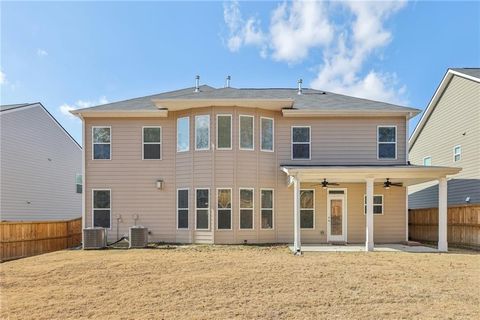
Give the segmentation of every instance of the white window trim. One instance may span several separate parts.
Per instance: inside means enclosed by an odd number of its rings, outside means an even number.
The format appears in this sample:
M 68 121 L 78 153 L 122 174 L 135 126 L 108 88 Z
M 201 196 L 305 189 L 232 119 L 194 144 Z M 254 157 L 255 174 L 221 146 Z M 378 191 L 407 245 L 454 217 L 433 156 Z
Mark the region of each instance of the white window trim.
M 216 117 L 216 149 L 219 150 L 232 150 L 233 146 L 233 136 L 232 132 L 233 122 L 232 114 L 217 114 Z M 219 147 L 218 133 L 219 131 L 218 120 L 219 116 L 224 117 L 230 117 L 230 146 L 229 148 Z
M 206 188 L 198 187 L 200 188 L 195 188 L 194 201 L 195 199 L 195 224 L 194 228 L 195 230 L 206 231 L 210 230 L 210 213 L 211 203 L 210 198 L 211 200 L 210 188 Z M 206 208 L 197 208 L 197 190 L 208 190 L 208 207 Z M 207 210 L 208 212 L 208 226 L 205 230 L 205 228 L 197 228 L 197 211 L 199 210 Z
M 196 115 L 195 117 L 195 121 L 194 125 L 195 125 L 194 131 L 195 137 L 195 151 L 206 151 L 210 150 L 211 125 L 210 120 L 210 114 L 204 114 L 200 115 Z M 197 148 L 197 118 L 202 117 L 204 116 L 208 117 L 208 140 L 207 147 L 205 148 Z
M 163 139 L 162 134 L 162 127 L 160 126 L 143 126 L 142 129 L 141 134 L 142 132 L 142 160 L 151 161 L 149 160 L 154 160 L 159 161 L 157 160 L 162 160 L 163 156 L 162 154 L 163 152 L 163 148 L 162 143 Z M 158 159 L 145 159 L 144 156 L 144 145 L 146 144 L 159 144 L 160 146 L 160 158 Z M 159 128 L 160 130 L 160 142 L 145 142 L 144 139 L 144 129 L 146 129 L 147 128 Z
M 275 228 L 275 190 L 272 188 L 260 188 L 260 195 L 259 199 L 260 203 L 260 230 L 274 230 Z M 272 210 L 272 228 L 263 228 L 262 225 L 262 210 Z M 263 208 L 262 205 L 262 191 L 265 191 L 272 191 L 272 208 Z
M 221 232 L 224 231 L 231 231 L 233 228 L 233 192 L 232 188 L 221 188 L 221 187 L 216 189 L 216 230 Z M 230 228 L 228 229 L 219 229 L 218 224 L 218 210 L 230 210 Z M 220 190 L 228 190 L 230 191 L 231 203 L 231 208 L 219 208 L 218 205 L 218 191 Z
M 432 163 L 432 158 L 431 156 L 427 156 L 423 158 L 422 161 L 422 165 L 424 166 L 428 166 L 426 165 L 425 165 L 425 161 L 426 159 L 430 159 L 430 163 Z M 431 166 L 431 165 L 432 164 L 428 165 Z
M 312 133 L 311 126 L 291 126 L 291 160 L 300 161 L 307 161 L 311 160 L 311 149 Z M 308 144 L 309 146 L 309 158 L 307 159 L 296 159 L 294 158 L 293 149 L 293 145 L 296 144 Z M 293 142 L 293 129 L 296 128 L 309 128 L 309 142 Z
M 309 188 L 301 188 L 300 191 L 301 194 L 301 191 L 313 191 L 313 208 L 302 208 L 300 199 L 299 198 L 300 204 L 299 203 L 300 208 L 300 212 L 301 214 L 302 210 L 313 210 L 313 228 L 301 228 L 301 230 L 315 230 L 316 224 L 316 211 L 315 206 L 316 208 L 315 201 L 316 196 L 315 193 L 315 189 Z M 301 223 L 301 221 L 298 222 Z
M 239 115 L 238 137 L 239 149 L 239 150 L 246 151 L 254 151 L 255 149 L 255 116 L 253 115 Z M 241 118 L 244 117 L 248 117 L 252 118 L 252 148 L 242 148 L 241 145 Z
M 188 152 L 190 149 L 190 117 L 188 116 L 184 116 L 186 117 L 181 117 L 177 118 L 176 137 L 176 143 L 177 143 L 176 147 L 176 151 L 180 153 L 181 152 Z M 186 119 L 188 124 L 187 126 L 188 130 L 187 135 L 188 139 L 187 140 L 187 146 L 186 150 L 179 150 L 178 138 L 179 138 L 178 134 L 179 126 L 179 121 L 183 119 Z
M 112 159 L 112 127 L 110 126 L 92 126 L 91 129 L 92 148 L 91 149 L 92 156 L 92 160 L 99 161 L 108 161 Z M 94 140 L 94 129 L 96 128 L 109 128 L 110 132 L 110 142 L 108 143 L 95 143 Z M 94 145 L 96 144 L 109 144 L 110 146 L 110 157 L 107 159 L 95 159 L 94 156 Z
M 398 158 L 398 149 L 397 151 L 398 145 L 398 130 L 397 125 L 377 125 L 377 133 L 376 131 L 377 139 L 377 147 L 376 154 L 377 160 L 385 161 L 392 160 L 397 160 Z M 395 144 L 395 157 L 393 158 L 380 158 L 379 155 L 379 145 L 380 143 L 385 144 Z M 379 139 L 379 128 L 395 128 L 395 142 L 380 142 Z
M 238 226 L 239 230 L 255 230 L 255 193 L 254 188 L 242 187 L 243 188 L 239 188 L 239 199 L 238 197 L 239 205 L 238 203 L 239 209 L 239 216 L 238 214 L 239 220 L 239 224 Z M 251 209 L 252 211 L 252 228 L 241 228 L 241 210 L 249 210 Z M 252 192 L 252 208 L 242 208 L 241 205 L 241 190 L 251 190 Z
M 189 230 L 190 222 L 190 209 L 189 211 L 190 203 L 190 189 L 188 188 L 177 188 L 176 197 L 176 229 L 179 230 Z M 178 227 L 179 219 L 179 210 L 187 210 L 188 212 L 188 224 L 187 228 L 180 228 Z M 188 193 L 187 194 L 187 207 L 185 208 L 179 208 L 178 205 L 178 195 L 179 191 L 184 191 L 185 189 Z
M 373 197 L 380 197 L 382 198 L 382 202 L 381 206 L 382 208 L 382 212 L 381 214 L 377 213 L 373 213 L 375 216 L 384 215 L 384 195 L 382 194 L 374 194 Z M 364 194 L 364 215 L 366 215 L 366 208 L 365 210 L 366 204 L 366 194 Z M 377 207 L 381 205 L 373 203 L 373 207 L 377 206 Z
M 75 194 L 76 192 L 78 194 L 77 190 L 77 186 L 80 185 L 82 189 L 82 193 L 81 191 L 82 194 L 84 190 L 83 191 L 83 175 L 80 173 L 76 173 L 75 178 Z M 77 177 L 80 176 L 82 181 L 82 183 L 79 184 L 77 181 Z
M 91 191 L 92 211 L 92 218 L 91 216 L 92 222 L 92 227 L 94 227 L 94 218 L 95 210 L 108 210 L 110 211 L 110 228 L 104 228 L 110 230 L 112 229 L 112 194 L 111 189 L 103 188 L 99 188 L 101 189 L 92 189 Z M 94 205 L 94 191 L 109 191 L 110 195 L 110 206 L 108 209 L 106 208 L 95 208 Z
M 274 152 L 275 138 L 275 123 L 274 118 L 266 117 L 260 117 L 260 150 L 264 152 Z M 267 149 L 263 149 L 262 145 L 263 139 L 263 130 L 262 119 L 272 120 L 272 150 Z
M 457 145 L 453 147 L 453 162 L 457 162 L 461 160 L 462 160 L 462 149 L 461 145 Z M 456 151 L 457 148 L 460 148 L 460 153 L 457 154 Z M 457 160 L 455 159 L 456 155 L 459 155 L 460 158 Z

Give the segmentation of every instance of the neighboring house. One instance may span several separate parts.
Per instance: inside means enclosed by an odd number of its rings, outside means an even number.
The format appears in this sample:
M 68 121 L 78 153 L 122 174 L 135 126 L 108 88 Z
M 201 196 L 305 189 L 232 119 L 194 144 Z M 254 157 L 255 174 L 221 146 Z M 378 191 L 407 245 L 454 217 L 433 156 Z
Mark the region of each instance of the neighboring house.
M 82 167 L 82 151 L 80 146 L 40 103 L 0 106 L 0 131 L 1 135 L 0 156 L 0 219 L 8 221 L 63 220 L 81 217 Z
M 447 71 L 411 137 L 409 142 L 411 163 L 429 166 L 450 166 L 461 167 L 462 171 L 448 180 L 448 206 L 454 206 L 472 204 L 480 204 L 480 68 L 455 68 Z M 409 207 L 413 209 L 418 208 L 438 208 L 438 183 L 431 182 L 409 187 Z
M 295 252 L 301 251 L 301 243 L 366 243 L 366 250 L 373 250 L 374 241 L 384 243 L 403 242 L 407 240 L 407 185 L 437 179 L 445 185 L 446 176 L 460 171 L 455 168 L 412 166 L 407 164 L 407 144 L 408 120 L 420 110 L 310 89 L 289 89 L 235 89 L 228 86 L 218 89 L 200 85 L 195 87 L 72 111 L 83 120 L 84 162 L 84 227 L 107 227 L 109 239 L 113 240 L 128 232 L 128 228 L 136 224 L 148 227 L 151 241 L 190 243 L 294 243 Z M 446 250 L 446 210 L 440 210 L 441 218 L 439 249 Z M 440 198 L 447 203 L 443 192 Z

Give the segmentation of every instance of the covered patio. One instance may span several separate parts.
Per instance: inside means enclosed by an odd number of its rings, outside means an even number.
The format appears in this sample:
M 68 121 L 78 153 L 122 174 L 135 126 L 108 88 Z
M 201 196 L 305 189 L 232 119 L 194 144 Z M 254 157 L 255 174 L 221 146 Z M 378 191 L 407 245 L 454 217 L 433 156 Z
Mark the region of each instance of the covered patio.
M 335 184 L 360 183 L 365 185 L 365 244 L 362 250 L 369 251 L 375 251 L 374 236 L 374 185 L 381 183 L 386 190 L 393 186 L 407 187 L 411 185 L 437 180 L 439 185 L 438 205 L 439 209 L 439 235 L 437 252 L 448 252 L 447 235 L 447 177 L 457 173 L 462 169 L 451 167 L 404 165 L 367 166 L 328 166 L 304 165 L 298 166 L 286 165 L 281 167 L 282 171 L 287 175 L 289 186 L 293 187 L 294 195 L 294 230 L 292 251 L 296 254 L 301 254 L 302 250 L 308 250 L 309 245 L 302 247 L 300 221 L 301 217 L 300 192 L 302 183 L 314 183 L 321 184 L 324 190 Z M 405 194 L 405 237 L 404 241 L 408 241 L 408 194 Z M 335 228 L 333 216 L 328 213 L 327 217 L 328 233 Z M 328 210 L 336 204 L 332 202 L 327 204 Z M 331 245 L 337 242 L 332 240 Z M 384 247 L 377 246 L 378 250 Z M 333 196 L 332 201 L 337 198 Z

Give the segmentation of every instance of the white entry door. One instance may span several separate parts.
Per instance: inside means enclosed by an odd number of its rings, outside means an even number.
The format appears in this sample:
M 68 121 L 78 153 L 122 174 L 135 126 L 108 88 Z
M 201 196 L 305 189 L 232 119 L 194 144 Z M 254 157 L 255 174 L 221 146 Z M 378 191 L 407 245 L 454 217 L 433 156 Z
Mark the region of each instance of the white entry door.
M 327 241 L 332 242 L 342 242 L 346 241 L 346 191 L 342 189 L 329 189 L 327 199 Z

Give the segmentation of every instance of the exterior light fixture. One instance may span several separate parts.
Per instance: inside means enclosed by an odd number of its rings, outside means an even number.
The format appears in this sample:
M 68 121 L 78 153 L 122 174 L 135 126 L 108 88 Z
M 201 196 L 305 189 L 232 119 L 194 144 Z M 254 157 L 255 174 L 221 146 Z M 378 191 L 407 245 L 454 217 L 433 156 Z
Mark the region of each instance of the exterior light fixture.
M 162 190 L 164 186 L 164 182 L 163 179 L 158 179 L 156 182 L 156 188 L 160 190 Z

